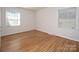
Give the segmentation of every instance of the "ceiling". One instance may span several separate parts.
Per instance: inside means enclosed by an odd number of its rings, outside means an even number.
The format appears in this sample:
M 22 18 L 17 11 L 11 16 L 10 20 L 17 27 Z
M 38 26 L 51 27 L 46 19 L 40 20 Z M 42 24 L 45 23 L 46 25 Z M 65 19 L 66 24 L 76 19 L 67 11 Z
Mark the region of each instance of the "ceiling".
M 36 11 L 41 9 L 46 7 L 22 7 L 24 8 Z

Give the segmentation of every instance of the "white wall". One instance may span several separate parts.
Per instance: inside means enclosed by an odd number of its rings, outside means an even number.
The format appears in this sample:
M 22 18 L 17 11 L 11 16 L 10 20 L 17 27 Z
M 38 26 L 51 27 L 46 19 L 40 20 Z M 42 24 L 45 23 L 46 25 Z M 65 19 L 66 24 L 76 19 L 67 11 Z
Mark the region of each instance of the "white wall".
M 1 7 L 0 9 L 0 51 L 1 49 Z
M 0 9 L 0 37 L 1 35 L 1 7 Z
M 50 8 L 45 8 L 40 10 L 36 12 L 36 19 L 37 25 L 36 29 L 42 31 L 46 32 L 50 34 L 59 36 L 68 38 L 74 40 L 79 41 L 79 8 L 77 8 L 77 16 L 78 14 L 77 18 L 76 23 L 77 21 L 76 26 L 77 24 L 76 29 L 66 29 L 58 28 L 58 8 L 54 7 L 48 7 Z
M 34 29 L 34 25 L 35 15 L 33 11 L 31 10 L 29 10 L 21 8 L 1 8 L 2 10 L 1 9 L 2 15 L 2 20 L 1 18 L 2 22 L 1 20 L 2 24 L 2 36 L 7 35 L 14 34 L 15 33 L 27 31 L 32 30 Z M 20 12 L 21 14 L 21 25 L 20 26 L 16 26 L 10 27 L 12 26 L 6 26 L 6 19 L 5 15 L 6 11 L 12 11 L 15 10 L 16 12 Z
M 57 11 L 58 8 L 52 7 L 49 8 L 44 8 L 40 10 L 37 11 L 35 15 L 35 12 L 30 10 L 19 8 L 0 8 L 1 10 L 0 15 L 1 13 L 0 18 L 1 18 L 0 21 L 1 19 L 2 29 L 2 35 L 4 36 L 5 35 L 14 34 L 15 33 L 27 31 L 35 29 L 46 32 L 50 34 L 64 37 L 75 40 L 79 41 L 79 16 L 78 18 L 79 14 L 79 8 L 77 8 L 77 16 L 78 14 L 77 18 L 76 22 L 77 20 L 76 26 L 77 24 L 76 29 L 73 30 L 69 29 L 64 29 L 58 28 L 58 12 L 57 14 L 58 9 Z M 6 26 L 5 21 L 6 20 L 5 16 L 5 12 L 8 11 L 13 11 L 11 10 L 15 10 L 20 12 L 21 14 L 21 26 L 12 27 L 8 26 Z

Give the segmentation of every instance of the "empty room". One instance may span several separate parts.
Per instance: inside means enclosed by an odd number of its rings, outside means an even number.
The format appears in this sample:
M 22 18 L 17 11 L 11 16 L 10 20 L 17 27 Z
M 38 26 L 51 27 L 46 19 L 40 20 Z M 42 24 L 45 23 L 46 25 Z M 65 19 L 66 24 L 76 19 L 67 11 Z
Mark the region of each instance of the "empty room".
M 3 52 L 79 52 L 79 7 L 0 7 L 0 51 Z

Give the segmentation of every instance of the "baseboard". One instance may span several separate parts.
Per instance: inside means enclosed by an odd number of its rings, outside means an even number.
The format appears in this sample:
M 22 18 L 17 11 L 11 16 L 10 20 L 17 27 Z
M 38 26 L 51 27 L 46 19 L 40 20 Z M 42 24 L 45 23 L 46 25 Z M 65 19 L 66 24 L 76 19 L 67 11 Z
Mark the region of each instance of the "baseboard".
M 35 30 L 46 33 L 50 35 L 53 35 L 65 38 L 71 40 L 78 41 L 79 43 L 79 39 L 77 39 L 69 37 L 62 35 L 56 34 L 52 34 L 42 30 L 38 29 L 32 29 L 34 30 L 22 31 L 25 32 L 31 31 Z M 18 33 L 8 34 L 11 35 L 19 33 L 23 33 L 21 32 L 16 32 Z M 7 36 L 8 36 L 8 35 L 4 35 L 0 37 Z
M 57 36 L 62 37 L 67 39 L 72 40 L 79 42 L 79 40 L 74 38 L 69 37 L 61 35 L 54 35 Z
M 33 30 L 22 31 L 10 34 L 2 35 L 1 37 L 12 35 L 25 32 L 32 31 L 35 29 L 31 29 Z
M 79 39 L 77 39 L 69 37 L 62 35 L 56 34 L 52 34 L 42 30 L 38 29 L 36 30 L 47 33 L 50 35 L 53 35 L 58 36 L 64 38 L 71 40 L 73 40 L 79 42 Z

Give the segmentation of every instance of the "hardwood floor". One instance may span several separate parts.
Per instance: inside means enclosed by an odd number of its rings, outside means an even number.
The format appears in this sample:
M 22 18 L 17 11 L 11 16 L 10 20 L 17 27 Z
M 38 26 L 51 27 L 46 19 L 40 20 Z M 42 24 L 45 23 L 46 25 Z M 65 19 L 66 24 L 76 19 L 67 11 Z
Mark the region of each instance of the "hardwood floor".
M 68 51 L 66 52 L 74 51 L 79 51 L 79 42 L 74 41 L 59 37 L 50 35 L 46 33 L 34 30 L 32 31 L 24 32 L 15 34 L 2 37 L 1 36 L 2 41 L 0 42 L 2 42 L 1 47 L 1 51 L 8 51 L 6 52 L 10 51 L 8 52 L 12 51 L 10 52 L 16 52 L 20 51 L 25 52 L 23 51 L 28 52 L 56 52 L 54 51 L 58 52 L 56 51 L 61 52 L 62 52 L 66 51 L 64 52 Z

